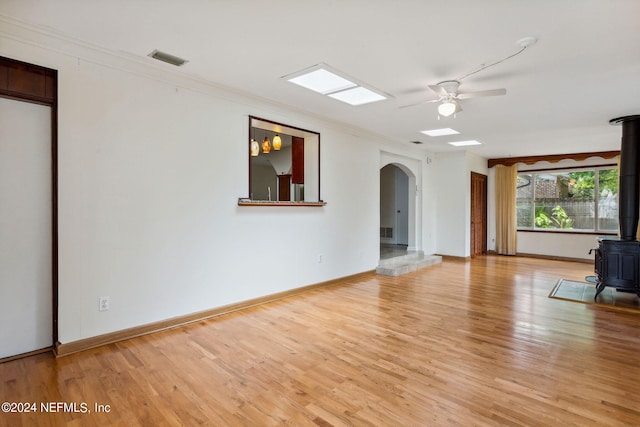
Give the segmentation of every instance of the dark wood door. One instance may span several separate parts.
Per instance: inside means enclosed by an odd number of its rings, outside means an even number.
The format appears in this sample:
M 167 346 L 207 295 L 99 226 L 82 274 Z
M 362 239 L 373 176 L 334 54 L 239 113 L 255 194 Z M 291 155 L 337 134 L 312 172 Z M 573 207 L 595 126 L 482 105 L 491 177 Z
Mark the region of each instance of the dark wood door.
M 278 186 L 279 190 L 278 193 L 278 201 L 291 201 L 290 195 L 291 179 L 291 174 L 284 174 L 282 175 L 278 175 Z
M 304 138 L 292 136 L 292 173 L 291 182 L 294 184 L 304 184 Z
M 480 255 L 486 253 L 487 249 L 487 176 L 473 172 L 471 174 L 471 256 Z

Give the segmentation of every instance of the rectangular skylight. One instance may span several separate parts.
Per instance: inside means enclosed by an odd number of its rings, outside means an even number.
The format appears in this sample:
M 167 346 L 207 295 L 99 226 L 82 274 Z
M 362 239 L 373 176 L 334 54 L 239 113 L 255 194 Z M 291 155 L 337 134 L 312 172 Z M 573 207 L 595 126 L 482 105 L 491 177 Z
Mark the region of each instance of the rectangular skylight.
M 341 75 L 342 73 L 323 63 L 314 66 L 282 77 L 288 81 L 316 92 L 355 106 L 383 100 L 389 98 L 380 91 L 371 88 L 355 79 Z
M 320 68 L 313 71 L 288 79 L 288 81 L 319 93 L 326 94 L 358 86 L 356 84 L 323 68 Z
M 449 142 L 450 145 L 457 146 L 466 146 L 481 145 L 481 143 L 479 141 L 475 140 L 468 140 L 466 141 L 461 141 L 453 142 Z
M 449 128 L 441 128 L 439 129 L 425 130 L 420 132 L 422 133 L 432 137 L 459 134 L 459 132 L 453 129 Z
M 361 86 L 353 88 L 329 94 L 328 96 L 338 100 L 342 101 L 351 105 L 360 105 L 373 102 L 380 101 L 387 98 L 379 94 Z

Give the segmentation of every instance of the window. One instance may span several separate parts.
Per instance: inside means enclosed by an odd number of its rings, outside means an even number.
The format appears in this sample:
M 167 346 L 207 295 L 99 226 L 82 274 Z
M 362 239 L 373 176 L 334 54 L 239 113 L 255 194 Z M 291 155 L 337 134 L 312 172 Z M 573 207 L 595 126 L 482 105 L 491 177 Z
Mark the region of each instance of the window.
M 607 233 L 615 233 L 618 229 L 618 169 L 609 167 L 600 167 L 596 168 L 554 171 L 519 172 L 517 182 L 517 226 L 519 230 L 596 232 Z

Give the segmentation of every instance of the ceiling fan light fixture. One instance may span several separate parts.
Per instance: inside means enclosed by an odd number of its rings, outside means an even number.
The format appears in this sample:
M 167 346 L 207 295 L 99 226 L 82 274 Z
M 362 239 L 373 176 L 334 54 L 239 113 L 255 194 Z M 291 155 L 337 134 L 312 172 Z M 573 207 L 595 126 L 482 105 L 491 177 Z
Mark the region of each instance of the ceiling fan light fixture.
M 451 99 L 447 100 L 446 99 L 443 103 L 438 106 L 438 111 L 439 115 L 446 117 L 448 117 L 455 113 L 457 110 L 457 105 L 455 101 Z

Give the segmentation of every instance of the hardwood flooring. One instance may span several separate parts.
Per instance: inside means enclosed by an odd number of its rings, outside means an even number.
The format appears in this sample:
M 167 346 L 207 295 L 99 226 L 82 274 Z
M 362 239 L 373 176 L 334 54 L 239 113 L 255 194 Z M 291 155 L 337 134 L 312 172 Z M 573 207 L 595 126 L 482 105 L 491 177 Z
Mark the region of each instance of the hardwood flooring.
M 368 425 L 383 426 L 465 426 L 640 425 L 640 316 L 635 313 L 547 298 L 557 279 L 581 280 L 593 272 L 589 264 L 526 258 L 487 256 L 465 261 L 446 260 L 441 264 L 400 277 L 370 276 L 190 325 L 105 346 L 56 359 L 48 353 L 0 364 L 0 402 L 37 403 L 37 413 L 0 413 L 1 426 L 97 425 L 146 426 L 177 425 L 255 426 L 270 425 L 320 426 Z M 41 404 L 62 402 L 68 405 L 50 404 L 58 413 L 43 413 Z

